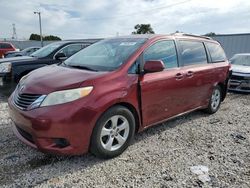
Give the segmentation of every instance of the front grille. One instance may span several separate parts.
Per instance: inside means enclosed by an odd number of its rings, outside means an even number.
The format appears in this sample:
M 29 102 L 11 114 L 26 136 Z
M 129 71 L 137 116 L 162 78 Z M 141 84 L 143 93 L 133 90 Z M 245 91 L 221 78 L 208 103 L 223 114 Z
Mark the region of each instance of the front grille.
M 33 94 L 19 94 L 17 90 L 14 95 L 14 103 L 16 106 L 22 110 L 26 110 L 30 105 L 38 99 L 41 95 Z
M 233 75 L 231 76 L 231 80 L 244 80 L 244 77 L 243 76 Z
M 17 129 L 20 134 L 26 139 L 32 143 L 34 143 L 32 136 L 32 135 L 20 128 L 21 127 L 16 126 Z
M 250 90 L 250 87 L 241 87 L 242 90 Z

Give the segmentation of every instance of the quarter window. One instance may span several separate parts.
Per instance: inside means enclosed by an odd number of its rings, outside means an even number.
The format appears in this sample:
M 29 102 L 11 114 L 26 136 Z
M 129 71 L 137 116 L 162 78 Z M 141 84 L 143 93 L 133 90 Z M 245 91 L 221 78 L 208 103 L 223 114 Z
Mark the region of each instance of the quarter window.
M 210 54 L 212 62 L 219 62 L 224 61 L 226 60 L 226 56 L 223 50 L 219 44 L 213 43 L 206 43 L 206 45 Z
M 147 49 L 144 53 L 144 61 L 153 60 L 162 60 L 166 68 L 171 68 L 178 67 L 176 51 L 174 41 L 161 41 L 154 44 Z
M 139 72 L 139 63 L 140 65 L 139 61 L 140 62 L 139 58 L 138 58 L 129 69 L 128 72 L 130 74 L 138 74 Z
M 180 53 L 182 62 L 184 65 L 185 66 L 199 64 L 205 64 L 207 63 L 207 59 L 205 50 L 204 46 L 202 42 L 190 41 L 180 41 L 181 55 Z

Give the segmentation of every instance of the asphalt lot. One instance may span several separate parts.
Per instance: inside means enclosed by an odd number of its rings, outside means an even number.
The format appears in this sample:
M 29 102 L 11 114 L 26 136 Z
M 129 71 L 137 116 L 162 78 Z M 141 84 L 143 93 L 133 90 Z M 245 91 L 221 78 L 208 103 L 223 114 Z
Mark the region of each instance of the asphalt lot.
M 250 95 L 234 94 L 229 94 L 218 112 L 210 116 L 204 113 L 199 111 L 180 117 L 144 131 L 145 132 L 136 135 L 134 143 L 119 157 L 109 160 L 100 160 L 89 154 L 81 156 L 68 157 L 56 156 L 41 153 L 20 142 L 13 134 L 11 129 L 12 125 L 7 112 L 7 104 L 5 99 L 0 98 L 0 187 L 25 187 L 29 186 L 46 187 L 146 187 L 243 187 L 250 187 Z M 206 167 L 204 171 L 200 174 L 191 170 L 198 165 L 202 165 Z

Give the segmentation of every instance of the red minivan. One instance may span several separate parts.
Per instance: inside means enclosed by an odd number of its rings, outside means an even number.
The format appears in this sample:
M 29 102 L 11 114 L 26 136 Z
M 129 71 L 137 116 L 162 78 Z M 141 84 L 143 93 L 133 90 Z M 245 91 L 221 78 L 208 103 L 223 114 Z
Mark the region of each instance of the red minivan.
M 69 58 L 63 64 L 48 66 L 38 69 L 23 77 L 8 101 L 10 116 L 15 124 L 14 131 L 18 138 L 27 144 L 44 152 L 73 155 L 85 153 L 89 151 L 101 158 L 110 158 L 119 155 L 126 149 L 136 133 L 154 125 L 183 114 L 199 109 L 204 109 L 209 113 L 215 113 L 226 96 L 229 71 L 229 63 L 219 43 L 207 37 L 196 36 L 185 34 L 174 34 L 170 35 L 135 35 L 106 39 L 96 43 L 82 50 Z
M 5 42 L 0 42 L 0 58 L 4 58 L 4 54 L 7 52 L 12 51 L 16 51 L 16 49 L 11 43 Z

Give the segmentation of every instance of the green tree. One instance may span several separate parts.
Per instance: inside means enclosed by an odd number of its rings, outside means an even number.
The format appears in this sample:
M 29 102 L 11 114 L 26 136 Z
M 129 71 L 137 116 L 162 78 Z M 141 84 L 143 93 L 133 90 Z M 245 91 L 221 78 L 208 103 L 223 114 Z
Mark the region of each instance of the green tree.
M 40 41 L 40 35 L 32 33 L 30 36 L 29 40 L 35 40 Z
M 134 26 L 135 31 L 132 32 L 132 34 L 153 34 L 155 33 L 152 28 L 150 24 L 138 24 Z
M 48 36 L 44 36 L 43 39 L 45 41 L 50 41 L 57 40 L 55 41 L 61 40 L 61 38 L 57 36 L 50 35 Z M 40 41 L 40 35 L 32 33 L 30 36 L 29 40 L 33 40 Z
M 205 36 L 211 37 L 216 35 L 216 33 L 212 32 L 208 32 L 210 33 L 205 34 Z
M 60 40 L 62 39 L 56 36 L 50 35 L 48 36 L 43 37 L 44 40 L 47 41 Z

